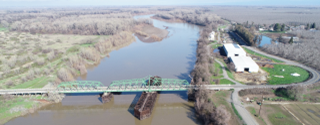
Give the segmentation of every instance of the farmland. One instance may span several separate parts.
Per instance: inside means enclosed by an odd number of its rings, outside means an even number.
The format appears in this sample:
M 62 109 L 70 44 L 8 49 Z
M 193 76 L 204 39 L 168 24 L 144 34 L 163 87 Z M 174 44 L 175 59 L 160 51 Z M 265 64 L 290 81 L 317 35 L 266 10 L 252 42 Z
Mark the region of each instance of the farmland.
M 305 124 L 308 125 L 314 125 L 319 124 L 320 118 L 320 105 L 304 104 L 291 104 L 289 105 L 285 105 L 288 109 L 289 110 Z
M 256 24 L 269 24 L 280 23 L 293 24 L 291 25 L 298 24 L 304 24 L 314 22 L 318 25 L 320 25 L 320 21 L 318 17 L 320 17 L 320 10 L 315 7 L 290 7 L 292 8 L 286 7 L 272 7 L 252 6 L 214 6 L 216 7 L 210 9 L 217 14 L 223 18 L 240 23 L 247 22 L 247 21 L 251 24 L 253 21 L 255 25 Z

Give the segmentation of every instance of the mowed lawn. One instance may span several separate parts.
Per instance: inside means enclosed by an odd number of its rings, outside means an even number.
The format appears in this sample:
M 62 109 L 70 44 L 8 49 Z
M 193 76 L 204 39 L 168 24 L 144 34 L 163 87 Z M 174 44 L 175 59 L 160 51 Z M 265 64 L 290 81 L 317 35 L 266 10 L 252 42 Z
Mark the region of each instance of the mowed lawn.
M 263 67 L 261 68 L 269 73 L 269 78 L 268 80 L 269 84 L 274 85 L 284 84 L 297 83 L 302 82 L 308 79 L 309 77 L 309 73 L 305 70 L 299 67 L 288 65 L 274 65 L 274 68 L 269 68 Z M 301 75 L 297 77 L 291 75 L 291 73 L 297 73 Z M 275 77 L 275 75 L 279 76 L 283 76 L 284 78 Z M 283 68 L 286 71 L 282 71 Z
M 320 123 L 320 105 L 310 104 L 289 104 L 291 105 L 286 105 L 286 106 L 288 109 L 289 110 L 305 124 L 308 125 L 319 125 Z

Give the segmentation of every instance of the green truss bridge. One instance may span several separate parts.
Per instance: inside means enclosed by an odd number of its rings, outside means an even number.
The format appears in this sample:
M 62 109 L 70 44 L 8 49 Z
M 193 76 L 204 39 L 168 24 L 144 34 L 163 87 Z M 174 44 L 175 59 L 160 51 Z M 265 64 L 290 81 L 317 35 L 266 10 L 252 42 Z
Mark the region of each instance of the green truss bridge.
M 101 82 L 97 81 L 79 81 L 67 82 L 63 82 L 59 84 L 55 91 L 61 93 L 97 93 L 102 92 L 106 93 L 113 92 L 138 92 L 145 91 L 149 92 L 156 91 L 183 91 L 188 89 L 189 85 L 190 85 L 188 81 L 184 80 L 176 79 L 171 79 L 156 77 L 149 75 L 149 76 L 142 78 L 134 79 L 120 80 L 114 81 L 108 86 L 104 86 Z

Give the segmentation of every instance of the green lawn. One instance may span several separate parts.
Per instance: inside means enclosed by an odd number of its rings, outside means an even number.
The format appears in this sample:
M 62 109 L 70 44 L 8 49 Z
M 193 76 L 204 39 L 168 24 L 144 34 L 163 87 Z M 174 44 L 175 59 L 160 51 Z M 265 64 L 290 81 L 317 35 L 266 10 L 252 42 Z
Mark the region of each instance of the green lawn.
M 231 71 L 227 68 L 227 64 L 221 59 L 219 59 L 220 63 L 221 61 L 225 67 L 227 73 L 229 77 L 230 78 L 234 80 L 235 80 L 233 75 Z
M 238 117 L 241 121 L 242 119 L 242 118 L 238 111 L 236 109 L 233 103 L 231 103 L 233 109 L 235 113 Z
M 215 49 L 223 45 L 221 44 L 216 44 L 211 46 L 213 47 L 211 48 Z
M 24 101 L 26 100 L 22 97 L 17 97 L 19 98 L 14 98 L 11 100 L 6 102 L 0 101 L 0 124 L 3 124 L 7 122 L 11 119 L 15 117 L 20 116 L 21 112 L 16 112 L 12 113 L 8 111 L 11 111 L 9 110 L 15 107 L 22 107 L 27 109 L 31 108 L 34 103 L 35 105 L 35 102 L 33 101 Z
M 280 32 L 274 31 L 258 31 L 261 33 L 285 33 L 287 31 L 278 31 Z
M 8 28 L 0 27 L 0 31 L 6 31 L 7 29 Z
M 17 89 L 32 88 L 41 88 L 45 86 L 47 83 L 48 85 L 48 83 L 50 79 L 48 77 L 44 76 L 42 77 L 36 78 L 30 81 L 28 81 L 24 83 L 18 85 L 10 88 L 11 89 Z
M 264 58 L 272 60 L 273 62 L 282 63 L 284 62 L 279 60 L 278 60 L 264 55 L 256 53 L 255 52 L 243 47 L 244 50 L 248 53 L 252 55 L 258 56 Z
M 229 84 L 233 85 L 236 84 L 231 81 L 226 79 L 221 79 L 220 82 L 220 84 Z
M 302 82 L 308 79 L 309 77 L 309 73 L 305 70 L 301 68 L 295 66 L 287 65 L 282 65 L 278 64 L 273 66 L 275 67 L 273 68 L 269 68 L 263 67 L 262 69 L 268 72 L 270 78 L 268 80 L 269 84 L 274 85 L 284 84 L 297 83 Z M 297 77 L 291 75 L 291 73 L 297 73 L 301 75 Z M 275 75 L 284 76 L 284 78 L 280 78 L 273 76 Z M 282 69 L 285 69 L 285 71 L 282 71 Z
M 228 26 L 224 25 L 223 26 L 219 26 L 218 30 L 222 29 L 220 28 L 224 29 Z

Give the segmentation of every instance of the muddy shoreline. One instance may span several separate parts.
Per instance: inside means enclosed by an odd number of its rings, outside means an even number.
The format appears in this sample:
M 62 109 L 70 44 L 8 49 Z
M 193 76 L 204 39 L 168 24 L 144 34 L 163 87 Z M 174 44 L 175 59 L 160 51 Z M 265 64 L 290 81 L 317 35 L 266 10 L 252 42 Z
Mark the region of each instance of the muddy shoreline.
M 138 39 L 143 42 L 147 43 L 158 42 L 163 40 L 163 39 L 168 37 L 169 32 L 166 27 L 166 29 L 162 29 L 152 26 L 154 25 L 141 24 L 143 25 L 139 25 L 135 26 L 134 31 L 135 29 L 135 34 L 133 35 L 137 36 Z

